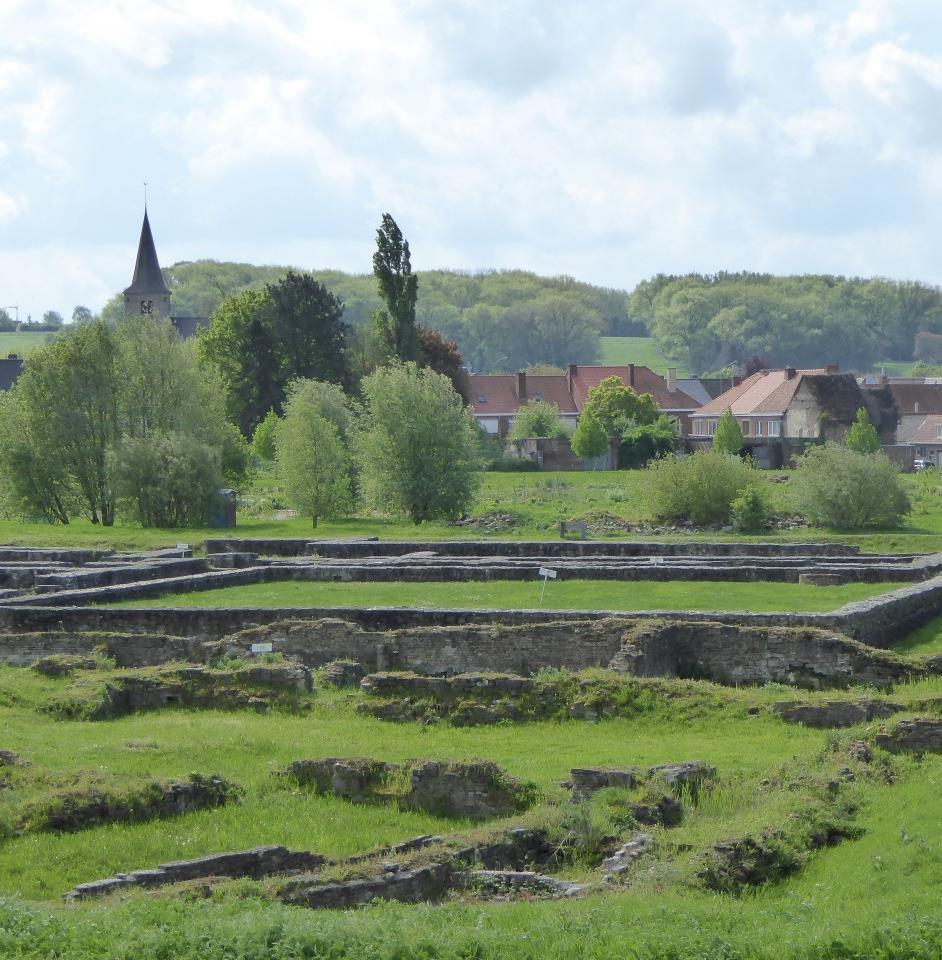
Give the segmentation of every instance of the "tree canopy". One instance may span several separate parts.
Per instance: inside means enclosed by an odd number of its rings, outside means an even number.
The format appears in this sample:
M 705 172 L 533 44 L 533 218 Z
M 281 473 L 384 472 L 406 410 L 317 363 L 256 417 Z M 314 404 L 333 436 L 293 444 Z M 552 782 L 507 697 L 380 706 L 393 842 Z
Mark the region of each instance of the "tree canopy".
M 316 379 L 341 384 L 349 382 L 349 371 L 346 344 L 348 328 L 343 319 L 343 303 L 309 274 L 289 272 L 284 278 L 260 291 L 248 290 L 227 297 L 213 314 L 209 328 L 200 335 L 199 348 L 203 359 L 214 363 L 219 370 L 225 387 L 227 413 L 246 436 L 250 436 L 269 411 L 282 412 L 288 385 L 294 379 Z
M 570 432 L 561 418 L 556 404 L 541 400 L 532 399 L 518 408 L 513 425 L 509 434 L 509 439 L 514 440 L 533 438 L 566 438 Z
M 629 387 L 617 375 L 603 379 L 596 387 L 590 388 L 584 410 L 592 410 L 610 438 L 620 437 L 634 426 L 641 424 L 653 424 L 661 414 L 660 408 L 649 394 L 639 394 Z
M 416 328 L 416 305 L 418 293 L 418 278 L 412 271 L 409 245 L 393 217 L 384 212 L 380 226 L 377 230 L 376 251 L 373 256 L 373 269 L 383 307 L 376 315 L 378 334 L 388 356 L 405 361 L 421 359 L 421 351 Z
M 872 454 L 880 451 L 881 446 L 880 437 L 865 408 L 860 408 L 857 412 L 855 422 L 849 430 L 845 439 L 845 444 L 847 448 L 858 453 L 867 454 Z
M 478 433 L 473 419 L 445 376 L 411 362 L 396 363 L 373 372 L 363 381 L 363 391 L 366 407 L 363 426 L 358 435 L 357 448 L 362 474 L 362 487 L 367 503 L 385 512 L 401 512 L 417 524 L 425 520 L 458 518 L 469 508 L 481 478 L 481 464 L 478 457 Z
M 716 451 L 730 455 L 737 455 L 743 449 L 744 439 L 740 423 L 728 406 L 718 419 L 712 441 L 712 446 Z

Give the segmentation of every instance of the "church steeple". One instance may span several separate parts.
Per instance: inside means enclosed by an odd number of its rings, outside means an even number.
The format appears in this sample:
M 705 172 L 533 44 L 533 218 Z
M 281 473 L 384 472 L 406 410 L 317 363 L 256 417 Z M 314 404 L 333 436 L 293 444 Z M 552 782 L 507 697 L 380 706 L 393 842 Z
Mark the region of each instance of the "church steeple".
M 126 317 L 139 314 L 155 314 L 169 317 L 170 309 L 170 292 L 163 279 L 160 268 L 147 211 L 146 205 L 132 281 L 129 287 L 124 290 L 125 310 Z

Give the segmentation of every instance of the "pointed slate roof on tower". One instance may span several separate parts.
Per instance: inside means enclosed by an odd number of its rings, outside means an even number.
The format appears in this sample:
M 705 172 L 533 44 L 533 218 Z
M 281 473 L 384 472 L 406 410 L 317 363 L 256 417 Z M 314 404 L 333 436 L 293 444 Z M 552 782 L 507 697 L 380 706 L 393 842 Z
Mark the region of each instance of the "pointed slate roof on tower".
M 162 276 L 146 209 L 144 215 L 136 262 L 131 284 L 123 293 L 133 293 L 166 294 L 170 292 L 165 283 Z

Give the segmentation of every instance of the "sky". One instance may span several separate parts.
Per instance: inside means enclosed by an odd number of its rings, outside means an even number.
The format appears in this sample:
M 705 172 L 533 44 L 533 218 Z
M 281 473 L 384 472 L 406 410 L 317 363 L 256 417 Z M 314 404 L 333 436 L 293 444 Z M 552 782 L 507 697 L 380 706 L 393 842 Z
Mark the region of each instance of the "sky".
M 517 0 L 331 0 L 48 0 L 0 0 L 0 306 L 18 304 L 21 319 L 54 308 L 68 318 L 76 303 L 96 309 L 130 282 L 147 181 L 149 214 L 162 264 L 206 258 L 369 272 L 378 220 L 388 210 L 409 239 L 416 268 L 521 268 L 623 288 L 657 272 L 748 270 L 878 275 L 942 283 L 942 3 L 937 0 Z

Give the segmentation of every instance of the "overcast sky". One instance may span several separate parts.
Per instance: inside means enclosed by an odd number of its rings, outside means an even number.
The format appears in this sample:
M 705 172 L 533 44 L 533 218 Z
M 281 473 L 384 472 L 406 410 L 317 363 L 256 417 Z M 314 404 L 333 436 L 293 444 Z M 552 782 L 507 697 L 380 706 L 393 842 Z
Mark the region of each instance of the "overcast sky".
M 0 0 L 0 306 L 19 303 L 21 318 L 53 307 L 68 316 L 76 302 L 97 308 L 130 281 L 146 179 L 150 214 L 161 262 L 206 258 L 368 271 L 379 215 L 392 212 L 411 243 L 416 267 L 520 267 L 624 288 L 655 272 L 738 270 L 875 274 L 942 282 L 942 2 L 935 0 L 586 0 L 570 3 L 547 0 L 362 0 L 178 0 Z

